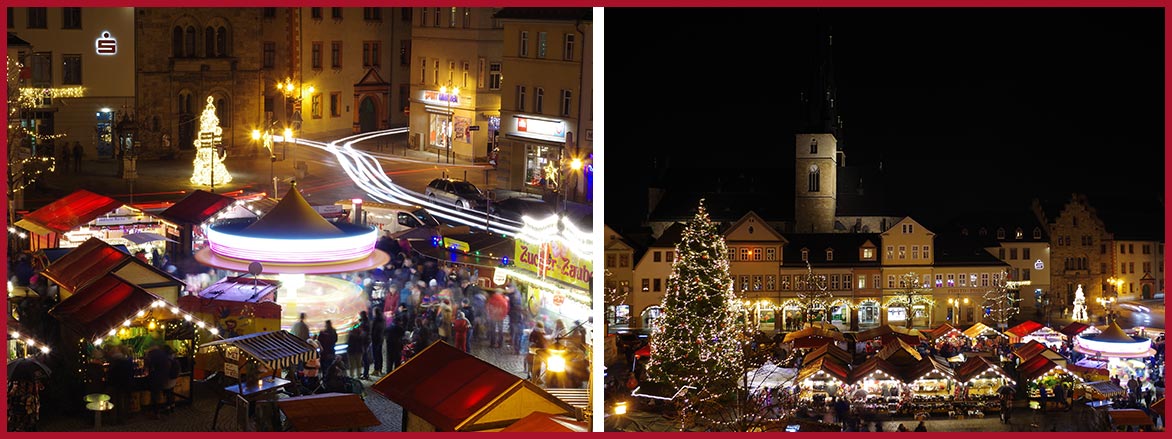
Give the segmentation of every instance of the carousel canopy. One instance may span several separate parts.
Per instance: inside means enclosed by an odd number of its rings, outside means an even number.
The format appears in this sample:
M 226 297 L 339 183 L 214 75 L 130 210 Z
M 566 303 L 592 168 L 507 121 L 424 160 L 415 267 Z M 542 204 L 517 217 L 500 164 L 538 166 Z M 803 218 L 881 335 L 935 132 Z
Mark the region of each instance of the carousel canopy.
M 828 343 L 808 354 L 803 359 L 803 364 L 808 364 L 822 357 L 826 356 L 840 362 L 843 365 L 850 365 L 853 361 L 851 354 L 832 343 Z
M 62 325 L 71 328 L 85 339 L 92 339 L 103 336 L 105 332 L 125 321 L 134 319 L 138 311 L 150 307 L 152 303 L 163 300 L 161 298 L 112 274 L 109 274 L 78 290 L 71 296 L 50 309 L 49 313 L 60 321 Z
M 1155 355 L 1155 350 L 1151 348 L 1151 339 L 1128 335 L 1115 322 L 1111 322 L 1100 334 L 1084 334 L 1075 337 L 1075 351 L 1082 353 L 1099 357 L 1136 358 L 1145 358 Z
M 197 225 L 216 215 L 220 211 L 232 205 L 235 199 L 221 195 L 197 189 L 175 204 L 160 213 L 159 217 L 180 225 Z
M 297 188 L 294 184 L 275 207 L 258 220 L 242 230 L 242 233 L 252 236 L 283 237 L 321 237 L 342 235 L 343 231 L 316 212 L 301 195 Z
M 798 373 L 796 381 L 800 382 L 815 375 L 819 372 L 824 372 L 838 380 L 842 381 L 846 381 L 850 373 L 850 371 L 848 367 L 831 358 L 825 356 L 816 360 L 812 363 L 806 363 Z
M 956 377 L 958 381 L 965 383 L 988 372 L 992 372 L 1009 380 L 1011 384 L 1015 382 L 1008 378 L 1008 374 L 997 364 L 985 356 L 970 356 L 967 361 L 960 366 L 956 371 Z
M 309 360 L 317 355 L 314 347 L 305 341 L 294 335 L 283 330 L 244 335 L 203 344 L 199 347 L 201 351 L 218 346 L 234 346 L 255 359 L 271 370 L 277 370 Z
M 575 414 L 574 407 L 558 399 L 532 383 L 441 341 L 437 341 L 372 385 L 371 389 L 385 396 L 408 412 L 420 418 L 435 427 L 436 431 L 470 431 L 483 430 L 504 421 L 517 421 L 534 412 L 557 414 Z
M 1068 338 L 1072 338 L 1080 334 L 1090 328 L 1092 327 L 1087 324 L 1080 322 L 1073 322 L 1062 328 L 1059 332 L 1064 335 Z
M 121 207 L 124 203 L 108 197 L 84 190 L 78 190 L 26 215 L 14 225 L 34 233 L 43 235 L 53 233 L 62 234 L 94 220 Z
M 988 336 L 1000 336 L 1004 337 L 1004 334 L 980 322 L 978 322 L 964 330 L 964 335 L 971 339 L 975 339 L 978 337 L 983 335 Z
M 1045 325 L 1032 321 L 1027 321 L 1008 329 L 1004 332 L 1013 336 L 1019 337 L 1023 337 L 1042 329 Z

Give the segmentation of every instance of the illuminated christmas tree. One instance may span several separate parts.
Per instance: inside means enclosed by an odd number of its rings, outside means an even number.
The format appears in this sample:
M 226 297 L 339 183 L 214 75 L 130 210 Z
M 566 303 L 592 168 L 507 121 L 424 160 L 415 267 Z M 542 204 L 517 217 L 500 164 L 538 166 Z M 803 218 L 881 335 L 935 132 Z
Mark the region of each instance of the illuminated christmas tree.
M 193 185 L 206 186 L 225 185 L 233 180 L 223 163 L 227 153 L 219 155 L 216 148 L 221 144 L 222 129 L 219 125 L 219 119 L 216 115 L 216 109 L 213 103 L 213 98 L 209 96 L 204 110 L 200 117 L 200 131 L 194 143 L 197 151 L 193 166 L 193 174 L 190 181 Z
M 719 399 L 735 391 L 744 369 L 741 345 L 738 335 L 738 318 L 741 312 L 739 301 L 733 291 L 725 241 L 709 217 L 701 199 L 697 214 L 686 226 L 680 242 L 676 246 L 676 257 L 662 304 L 663 315 L 656 320 L 651 345 L 652 356 L 648 366 L 648 379 L 667 385 L 675 389 L 690 386 L 696 389 L 691 393 L 704 395 L 708 398 Z M 700 402 L 692 399 L 691 404 Z

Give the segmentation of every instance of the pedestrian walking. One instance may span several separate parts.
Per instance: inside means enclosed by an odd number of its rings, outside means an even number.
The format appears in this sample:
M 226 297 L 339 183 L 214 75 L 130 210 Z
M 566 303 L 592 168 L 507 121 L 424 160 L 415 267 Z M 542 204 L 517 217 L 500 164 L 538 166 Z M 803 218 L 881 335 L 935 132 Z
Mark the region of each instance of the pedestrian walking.
M 304 341 L 309 339 L 309 330 L 307 325 L 305 321 L 307 317 L 305 312 L 299 314 L 299 319 L 292 327 L 290 332 L 296 336 L 300 339 Z
M 1067 401 L 1065 387 L 1061 383 L 1057 383 L 1053 390 L 1055 400 L 1059 402 L 1062 406 L 1064 410 L 1070 410 L 1070 403 Z
M 471 344 L 476 331 L 476 320 L 475 311 L 471 305 L 467 294 L 463 300 L 462 298 L 462 305 L 459 310 L 469 322 L 469 326 L 465 344 L 462 348 L 467 352 L 471 352 Z
M 489 323 L 489 333 L 490 347 L 497 348 L 503 347 L 503 324 L 504 320 L 509 314 L 510 305 L 508 299 L 501 292 L 493 292 L 486 302 L 486 311 L 488 315 Z
M 371 324 L 370 337 L 370 341 L 373 357 L 373 364 L 376 376 L 382 376 L 384 360 L 383 355 L 384 339 L 386 327 L 386 320 L 383 312 L 380 310 L 375 312 Z
M 918 424 L 916 428 L 913 430 L 916 432 L 926 432 L 928 431 L 926 427 L 925 423 L 922 419 Z
M 401 364 L 404 341 L 406 334 L 405 327 L 397 317 L 388 323 L 385 332 L 385 340 L 387 359 L 387 371 L 393 371 Z
M 73 146 L 72 155 L 74 163 L 74 171 L 80 173 L 81 171 L 81 162 L 84 152 L 80 142 L 75 141 Z
M 471 329 L 471 323 L 466 317 L 463 311 L 457 313 L 452 325 L 452 329 L 455 346 L 467 353 L 469 353 L 468 344 L 468 340 Z
M 365 356 L 369 343 L 369 326 L 366 320 L 366 311 L 360 313 L 358 324 L 350 330 L 347 341 L 347 345 L 346 352 L 349 376 L 356 378 L 365 378 L 366 373 L 364 373 Z
M 58 171 L 63 173 L 67 173 L 70 169 L 72 164 L 71 159 L 70 150 L 68 146 L 62 145 L 61 160 L 57 167 Z
M 321 358 L 323 367 L 327 368 L 331 367 L 336 359 L 336 352 L 335 347 L 338 340 L 338 335 L 330 320 L 326 320 L 324 329 L 318 334 L 318 341 L 321 347 Z
M 123 424 L 126 420 L 126 416 L 130 411 L 130 397 L 133 383 L 134 367 L 133 361 L 127 354 L 127 350 L 122 346 L 112 346 L 108 348 L 110 363 L 107 374 L 107 382 L 114 407 L 115 415 L 114 424 Z
M 168 352 L 160 345 L 156 344 L 146 352 L 145 363 L 148 374 L 148 383 L 151 395 L 151 399 L 152 405 L 148 416 L 157 420 L 162 413 L 164 405 L 166 402 L 164 390 L 170 377 L 171 360 Z
M 900 432 L 907 432 L 909 431 L 907 427 L 902 423 L 900 423 L 897 428 L 897 431 Z

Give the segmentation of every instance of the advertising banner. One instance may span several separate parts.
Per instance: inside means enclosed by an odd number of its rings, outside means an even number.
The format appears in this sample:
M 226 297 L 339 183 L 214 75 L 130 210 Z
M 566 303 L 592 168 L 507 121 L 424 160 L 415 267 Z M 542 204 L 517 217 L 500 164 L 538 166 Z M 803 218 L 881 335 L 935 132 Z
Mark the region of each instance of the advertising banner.
M 561 242 L 553 242 L 538 244 L 524 242 L 516 239 L 515 246 L 516 267 L 536 274 L 540 277 L 555 279 L 564 283 L 588 290 L 592 274 L 592 261 L 575 256 Z

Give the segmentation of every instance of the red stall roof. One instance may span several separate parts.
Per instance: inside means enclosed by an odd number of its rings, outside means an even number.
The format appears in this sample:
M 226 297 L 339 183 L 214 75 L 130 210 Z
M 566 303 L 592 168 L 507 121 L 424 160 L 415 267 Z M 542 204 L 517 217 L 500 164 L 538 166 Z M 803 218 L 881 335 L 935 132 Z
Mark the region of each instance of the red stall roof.
M 22 220 L 18 221 L 15 225 L 36 234 L 63 233 L 70 231 L 81 225 L 88 223 L 101 216 L 111 212 L 124 205 L 124 203 L 108 197 L 84 190 L 78 190 L 24 216 Z
M 942 323 L 941 325 L 934 329 L 923 331 L 919 331 L 929 340 L 934 340 L 954 332 L 958 336 L 962 336 L 965 334 L 948 323 Z
M 856 383 L 870 374 L 876 371 L 880 371 L 886 373 L 891 379 L 902 380 L 902 374 L 901 369 L 884 360 L 877 357 L 871 357 L 865 362 L 851 370 L 848 376 L 848 382 L 852 384 Z
M 956 371 L 957 380 L 963 383 L 967 382 L 977 376 L 987 371 L 993 371 L 1007 378 L 1009 378 L 1007 373 L 997 364 L 985 356 L 970 356 Z M 1010 382 L 1014 381 L 1010 377 Z
M 1069 338 L 1072 338 L 1080 334 L 1091 326 L 1084 323 L 1078 322 L 1073 322 L 1058 331 Z
M 90 238 L 80 246 L 75 248 L 46 267 L 42 272 L 47 278 L 56 283 L 65 291 L 73 292 L 106 275 L 116 271 L 147 288 L 152 288 L 163 285 L 182 285 L 182 282 L 169 274 L 120 250 L 97 238 Z M 134 264 L 142 269 L 134 271 L 134 277 L 120 270 L 129 264 Z
M 1014 353 L 1017 357 L 1023 361 L 1027 360 L 1044 352 L 1049 348 L 1036 340 L 1031 340 L 1031 341 L 1023 345 L 1015 350 Z
M 78 290 L 71 296 L 50 309 L 49 313 L 60 321 L 63 325 L 71 328 L 87 340 L 97 337 L 126 320 L 133 319 L 138 311 L 148 307 L 151 303 L 163 299 L 122 279 L 116 275 L 109 274 Z
M 199 225 L 223 209 L 232 205 L 237 200 L 222 195 L 200 190 L 196 190 L 162 212 L 158 214 L 159 217 L 177 224 L 186 225 Z
M 799 382 L 822 371 L 842 381 L 846 381 L 850 373 L 848 367 L 837 361 L 826 357 L 822 357 L 811 363 L 806 363 L 798 373 L 795 381 Z
M 793 342 L 795 348 L 807 348 L 820 347 L 826 344 L 836 341 L 840 342 L 845 340 L 843 334 L 837 331 L 820 327 L 812 326 L 808 326 L 800 330 L 789 333 L 784 337 L 783 342 L 786 343 Z
M 935 371 L 942 377 L 949 380 L 956 380 L 954 371 L 948 366 L 941 363 L 930 356 L 927 356 L 913 366 L 905 369 L 903 377 L 905 382 L 913 382 L 922 378 L 928 377 L 931 372 Z
M 803 363 L 810 363 L 819 358 L 824 356 L 828 356 L 838 361 L 842 364 L 847 365 L 851 364 L 853 361 L 851 354 L 833 344 L 828 343 L 823 346 L 811 352 L 804 357 Z
M 1023 337 L 1032 333 L 1045 326 L 1031 320 L 1032 321 L 1027 321 L 1006 330 L 1005 332 L 1018 337 Z
M 590 428 L 585 422 L 581 422 L 569 417 L 541 412 L 534 412 L 500 431 L 503 432 L 556 432 L 560 433 L 579 432 L 589 432 Z
M 558 414 L 574 413 L 575 409 L 532 383 L 438 340 L 404 364 L 379 380 L 371 388 L 435 427 L 437 431 L 461 431 L 492 428 L 491 426 L 477 427 L 479 418 L 489 417 L 495 420 L 511 418 L 514 422 L 535 411 L 554 411 Z M 524 413 L 517 412 L 519 405 L 505 400 L 523 401 L 520 408 Z M 514 412 L 488 414 L 498 408 Z
M 1017 368 L 1018 373 L 1023 382 L 1029 382 L 1045 374 L 1052 369 L 1059 365 L 1043 355 L 1037 355 L 1022 362 Z

